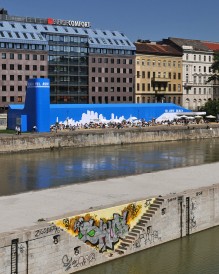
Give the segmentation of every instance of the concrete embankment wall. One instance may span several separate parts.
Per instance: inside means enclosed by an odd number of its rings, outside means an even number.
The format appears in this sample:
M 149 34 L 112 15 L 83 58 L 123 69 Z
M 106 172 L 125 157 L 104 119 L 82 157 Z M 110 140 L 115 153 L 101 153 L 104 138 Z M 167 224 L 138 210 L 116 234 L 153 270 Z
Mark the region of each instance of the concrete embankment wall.
M 122 144 L 139 143 L 151 142 L 168 141 L 187 140 L 219 137 L 219 124 L 213 124 L 209 126 L 205 125 L 183 126 L 154 126 L 146 128 L 111 129 L 95 130 L 82 130 L 70 132 L 65 132 L 38 134 L 22 134 L 21 136 L 14 135 L 0 136 L 0 153 L 9 152 L 14 152 L 30 150 L 49 149 L 57 149 L 71 147 L 79 147 L 98 146 Z
M 214 185 L 209 187 L 201 188 L 184 192 L 161 197 L 150 197 L 140 201 L 132 202 L 118 206 L 89 212 L 85 212 L 75 216 L 70 216 L 52 220 L 49 223 L 43 222 L 40 225 L 5 234 L 0 234 L 0 274 L 15 273 L 23 274 L 30 273 L 45 273 L 52 274 L 71 273 L 105 262 L 182 237 L 187 236 L 196 232 L 219 225 L 219 185 Z

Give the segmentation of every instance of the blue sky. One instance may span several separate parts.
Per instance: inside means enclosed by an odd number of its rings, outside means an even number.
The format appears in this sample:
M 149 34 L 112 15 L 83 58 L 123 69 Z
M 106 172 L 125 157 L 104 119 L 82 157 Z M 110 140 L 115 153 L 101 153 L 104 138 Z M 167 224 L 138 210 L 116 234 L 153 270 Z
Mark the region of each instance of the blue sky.
M 90 21 L 92 28 L 114 30 L 118 30 L 123 32 L 133 41 L 139 39 L 152 40 L 154 41 L 169 37 L 176 37 L 214 41 L 219 41 L 218 22 L 219 0 L 185 0 L 181 1 L 177 0 L 138 0 L 134 1 L 128 0 L 41 0 L 0 0 L 0 6 L 8 10 L 9 15 L 27 16 L 43 18 L 66 19 L 86 21 Z

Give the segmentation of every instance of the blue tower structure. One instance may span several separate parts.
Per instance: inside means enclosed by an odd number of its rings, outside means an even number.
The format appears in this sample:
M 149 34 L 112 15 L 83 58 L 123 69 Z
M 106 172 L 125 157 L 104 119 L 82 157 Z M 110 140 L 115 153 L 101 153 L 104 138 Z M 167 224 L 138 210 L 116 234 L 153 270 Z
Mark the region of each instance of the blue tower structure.
M 9 105 L 8 116 L 8 128 L 13 129 L 18 125 L 21 127 L 22 132 L 28 131 L 32 131 L 33 127 L 36 126 L 38 132 L 50 132 L 50 83 L 49 79 L 45 78 L 36 78 L 34 79 L 29 79 L 27 85 L 27 89 L 26 96 L 25 105 Z

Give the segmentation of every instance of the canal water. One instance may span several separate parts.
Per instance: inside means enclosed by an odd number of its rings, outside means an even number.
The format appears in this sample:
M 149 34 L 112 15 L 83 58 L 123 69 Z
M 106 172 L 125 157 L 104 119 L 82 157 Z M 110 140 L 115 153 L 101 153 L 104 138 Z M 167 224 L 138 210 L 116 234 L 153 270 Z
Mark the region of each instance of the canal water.
M 219 272 L 219 226 L 205 231 L 191 235 L 187 237 L 166 243 L 122 258 L 103 264 L 94 267 L 83 271 L 78 272 L 78 274 L 218 274 Z
M 219 161 L 219 138 L 213 139 L 191 141 L 169 142 L 161 142 L 141 144 L 84 148 L 66 149 L 50 151 L 33 152 L 13 154 L 0 154 L 0 176 L 1 180 L 0 189 L 0 196 L 54 187 L 71 184 L 80 183 L 108 178 L 138 174 L 155 171 L 195 165 L 199 165 Z
M 118 146 L 95 147 L 89 148 L 66 149 L 60 150 L 22 153 L 16 154 L 4 154 L 0 155 L 0 174 L 1 178 L 0 189 L 0 196 L 48 188 L 77 183 L 85 183 L 89 181 L 97 180 L 114 177 L 130 175 L 188 166 L 205 164 L 219 161 L 219 138 L 215 139 L 190 141 L 137 144 Z M 219 274 L 219 227 L 218 227 L 174 241 L 112 261 L 80 272 L 80 274 L 215 274 Z

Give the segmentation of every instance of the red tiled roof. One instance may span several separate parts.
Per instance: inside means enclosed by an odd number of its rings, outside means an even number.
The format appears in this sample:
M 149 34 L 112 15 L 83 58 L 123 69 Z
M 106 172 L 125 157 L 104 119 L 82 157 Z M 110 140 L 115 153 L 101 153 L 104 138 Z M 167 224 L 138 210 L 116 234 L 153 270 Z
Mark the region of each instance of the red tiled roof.
M 210 49 L 214 51 L 219 51 L 219 43 L 217 42 L 201 42 Z
M 133 44 L 136 46 L 136 53 L 152 54 L 159 55 L 167 55 L 182 56 L 182 53 L 169 45 L 154 44 L 149 42 L 150 43 L 141 42 L 137 42 Z

